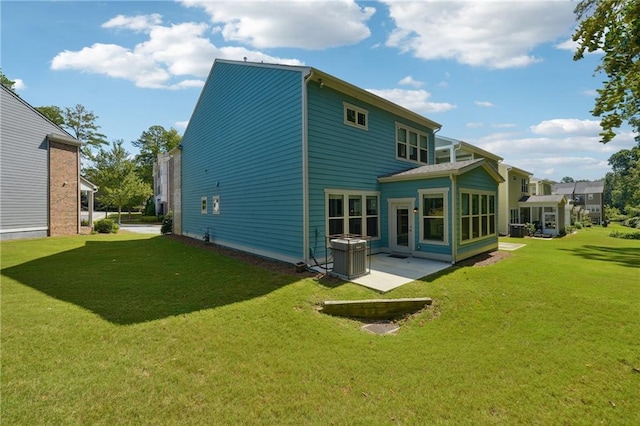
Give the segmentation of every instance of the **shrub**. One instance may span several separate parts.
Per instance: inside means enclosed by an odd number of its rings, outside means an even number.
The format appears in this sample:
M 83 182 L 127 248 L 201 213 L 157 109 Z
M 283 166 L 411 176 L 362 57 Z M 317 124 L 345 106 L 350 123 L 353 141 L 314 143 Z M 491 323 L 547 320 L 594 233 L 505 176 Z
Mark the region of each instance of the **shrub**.
M 575 224 L 574 224 L 576 229 L 582 229 L 583 227 L 582 223 L 580 222 L 575 222 Z
M 86 227 L 90 226 L 89 223 L 90 222 L 86 219 L 82 219 L 81 222 L 81 226 Z
M 163 217 L 161 228 L 161 233 L 164 234 L 168 234 L 173 232 L 173 216 L 171 212 Z
M 610 237 L 616 238 L 640 240 L 640 231 L 634 232 L 627 232 L 615 231 L 611 233 L 610 232 Z
M 567 226 L 566 225 L 565 230 L 567 234 L 572 234 L 576 229 L 576 227 L 574 226 Z
M 119 230 L 119 226 L 114 220 L 110 219 L 103 219 L 98 221 L 94 222 L 94 231 L 100 233 L 115 233 Z

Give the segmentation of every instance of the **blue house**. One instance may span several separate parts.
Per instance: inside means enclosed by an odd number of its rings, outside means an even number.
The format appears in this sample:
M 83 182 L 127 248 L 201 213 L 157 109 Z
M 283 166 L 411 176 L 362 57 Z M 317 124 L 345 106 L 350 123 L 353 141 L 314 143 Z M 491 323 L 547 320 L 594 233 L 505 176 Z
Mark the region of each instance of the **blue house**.
M 312 67 L 215 60 L 182 140 L 181 220 L 182 234 L 197 239 L 209 238 L 214 243 L 290 263 L 305 262 L 311 264 L 314 257 L 323 257 L 328 236 L 345 235 L 367 236 L 372 252 L 404 253 L 408 255 L 452 262 L 495 249 L 498 244 L 497 222 L 498 184 L 503 180 L 484 158 L 435 165 L 435 134 L 442 125 Z

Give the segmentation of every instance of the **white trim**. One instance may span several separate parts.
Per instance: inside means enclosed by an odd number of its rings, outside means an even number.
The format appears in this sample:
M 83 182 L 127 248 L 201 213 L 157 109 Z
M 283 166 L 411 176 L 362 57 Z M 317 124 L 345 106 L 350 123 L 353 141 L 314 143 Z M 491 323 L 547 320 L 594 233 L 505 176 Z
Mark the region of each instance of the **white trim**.
M 397 237 L 394 225 L 396 225 L 394 211 L 394 207 L 404 206 L 408 207 L 409 220 L 408 241 L 407 252 L 405 253 L 412 254 L 415 250 L 415 215 L 413 212 L 416 200 L 415 198 L 392 198 L 387 199 L 388 209 L 388 245 L 392 252 L 405 252 L 397 249 L 399 246 L 392 242 L 397 239 Z
M 395 157 L 397 160 L 409 162 L 415 164 L 425 165 L 429 165 L 429 134 L 400 122 L 395 121 L 395 138 L 394 145 Z M 401 128 L 407 131 L 406 152 L 407 158 L 398 156 L 398 130 Z M 416 150 L 417 148 L 417 160 L 410 159 L 409 146 L 409 132 L 417 133 L 417 142 Z M 420 161 L 420 137 L 423 136 L 426 138 L 426 144 L 427 144 L 425 149 L 427 157 L 425 162 Z
M 459 221 L 460 219 L 460 245 L 462 246 L 484 240 L 485 239 L 496 237 L 499 235 L 499 227 L 498 218 L 499 214 L 498 195 L 497 191 L 480 190 L 463 187 L 458 190 L 460 214 Z M 463 193 L 471 195 L 476 194 L 480 196 L 485 195 L 490 196 L 494 196 L 494 212 L 495 213 L 490 213 L 488 205 L 486 216 L 491 216 L 492 214 L 495 216 L 494 223 L 494 233 L 489 233 L 486 235 L 473 238 L 472 233 L 472 226 L 470 226 L 470 231 L 469 239 L 465 240 L 462 240 L 462 222 L 463 218 L 462 207 L 462 202 L 461 200 Z M 474 222 L 472 220 L 473 216 L 472 210 L 473 206 L 472 201 L 472 197 L 469 198 L 469 215 L 467 215 L 470 219 L 470 225 Z M 481 218 L 483 216 L 482 211 L 482 206 L 479 200 L 479 212 L 477 216 Z M 480 221 L 479 222 L 480 229 L 479 232 L 481 234 L 482 225 Z M 490 230 L 490 223 L 488 223 L 489 228 Z M 510 219 L 510 211 L 509 213 L 509 221 Z
M 303 250 L 302 257 L 307 264 L 310 263 L 310 240 L 309 217 L 309 175 L 308 171 L 309 167 L 308 162 L 308 84 L 313 76 L 313 71 L 303 76 L 302 84 L 303 88 L 302 93 L 302 102 L 301 106 L 302 112 L 302 188 L 303 215 L 302 219 L 303 227 Z
M 348 227 L 348 221 L 350 217 L 348 214 L 348 206 L 349 196 L 359 196 L 364 198 L 364 202 L 362 204 L 362 216 L 352 216 L 364 218 L 362 225 L 363 235 L 366 235 L 366 228 L 367 226 L 366 219 L 374 216 L 366 214 L 366 196 L 375 196 L 377 199 L 377 226 L 378 236 L 371 236 L 372 241 L 381 240 L 381 216 L 380 193 L 379 191 L 367 191 L 343 189 L 337 189 L 325 188 L 325 209 L 324 213 L 325 221 L 325 236 L 329 236 L 329 213 L 328 215 L 329 199 L 329 195 L 339 195 L 343 196 L 343 218 L 345 221 L 343 225 L 343 230 Z
M 4 229 L 0 229 L 0 234 L 9 233 L 25 232 L 42 231 L 46 231 L 50 228 L 46 227 L 31 227 L 29 228 L 24 228 Z
M 419 204 L 419 240 L 420 244 L 449 246 L 449 228 L 450 224 L 449 217 L 449 188 L 443 187 L 444 188 L 422 189 L 418 190 L 419 198 L 418 202 Z M 444 241 L 428 240 L 423 239 L 423 220 L 424 216 L 423 211 L 423 199 L 424 195 L 428 195 L 431 194 L 443 194 L 443 204 L 444 210 L 443 214 L 444 226 Z
M 349 103 L 343 101 L 343 120 L 344 124 L 360 129 L 364 130 L 368 130 L 368 125 L 369 119 L 367 110 Z M 356 115 L 355 118 L 355 122 L 348 121 L 347 116 L 347 112 L 349 109 L 354 111 Z M 365 124 L 364 126 L 358 123 L 358 115 L 360 114 L 364 115 L 365 119 Z

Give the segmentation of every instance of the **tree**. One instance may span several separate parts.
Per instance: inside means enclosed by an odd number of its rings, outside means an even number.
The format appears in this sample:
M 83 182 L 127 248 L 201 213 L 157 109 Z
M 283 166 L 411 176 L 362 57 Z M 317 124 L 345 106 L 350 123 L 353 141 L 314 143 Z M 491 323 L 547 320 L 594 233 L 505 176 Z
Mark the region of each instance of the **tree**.
M 640 0 L 581 0 L 574 11 L 580 23 L 572 39 L 579 44 L 574 56 L 575 61 L 583 58 L 585 52 L 604 51 L 601 64 L 596 67 L 596 73 L 603 72 L 607 75 L 607 80 L 603 82 L 603 87 L 597 90 L 598 94 L 592 114 L 597 117 L 601 117 L 601 143 L 607 143 L 617 136 L 613 129 L 617 129 L 626 121 L 638 134 L 635 139 L 640 142 L 640 27 Z
M 117 207 L 118 213 L 118 222 L 121 221 L 122 208 L 140 200 L 140 204 L 153 193 L 152 188 L 141 179 L 136 173 L 136 162 L 123 147 L 123 140 L 113 142 L 110 150 L 105 151 L 102 147 L 95 157 L 93 167 L 87 170 L 87 177 L 100 188 L 96 198 L 103 204 Z
M 612 155 L 609 159 L 609 164 L 612 168 L 613 172 L 607 174 L 605 180 L 605 189 L 604 200 L 606 204 L 628 214 L 632 211 L 640 207 L 640 143 L 635 147 L 629 150 L 624 149 Z
M 15 93 L 15 81 L 11 80 L 3 73 L 1 69 L 0 70 L 0 84 L 1 84 Z
M 139 148 L 140 152 L 137 157 L 138 166 L 139 170 L 139 174 L 143 180 L 153 186 L 153 164 L 157 159 L 158 153 L 165 153 L 177 147 L 181 142 L 182 138 L 175 128 L 171 128 L 167 131 L 164 127 L 157 125 L 153 125 L 148 130 L 143 132 L 138 140 L 132 142 L 133 146 Z
M 65 120 L 63 116 L 63 111 L 59 107 L 55 106 L 42 106 L 34 108 L 55 124 L 63 128 L 65 124 Z
M 88 111 L 82 104 L 77 104 L 73 107 L 65 107 L 63 111 L 64 123 L 64 127 L 68 130 L 80 141 L 84 143 L 82 150 L 83 155 L 89 159 L 94 159 L 93 148 L 101 149 L 102 146 L 108 144 L 104 135 L 97 131 L 101 127 L 95 123 L 98 118 L 92 111 Z
M 564 183 L 574 183 L 575 181 L 572 177 L 566 176 L 562 178 L 561 182 Z

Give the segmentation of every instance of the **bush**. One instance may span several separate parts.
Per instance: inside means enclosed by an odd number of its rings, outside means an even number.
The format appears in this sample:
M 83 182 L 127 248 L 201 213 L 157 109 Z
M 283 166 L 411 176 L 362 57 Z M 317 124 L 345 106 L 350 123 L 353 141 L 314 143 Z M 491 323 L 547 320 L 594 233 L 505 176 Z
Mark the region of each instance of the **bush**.
M 115 233 L 119 230 L 119 226 L 114 220 L 110 219 L 102 219 L 94 222 L 94 231 L 100 233 Z
M 574 224 L 576 229 L 582 229 L 583 227 L 582 223 L 580 222 L 575 222 L 575 224 Z
M 161 228 L 161 233 L 164 234 L 168 234 L 173 232 L 173 216 L 171 212 L 163 217 Z
M 566 226 L 565 228 L 566 234 L 572 234 L 576 229 L 576 227 L 574 226 Z
M 640 240 L 640 231 L 638 232 L 627 232 L 615 231 L 610 234 L 610 237 L 616 238 Z
M 86 227 L 90 226 L 89 223 L 90 222 L 86 219 L 82 219 L 81 222 L 81 226 Z

